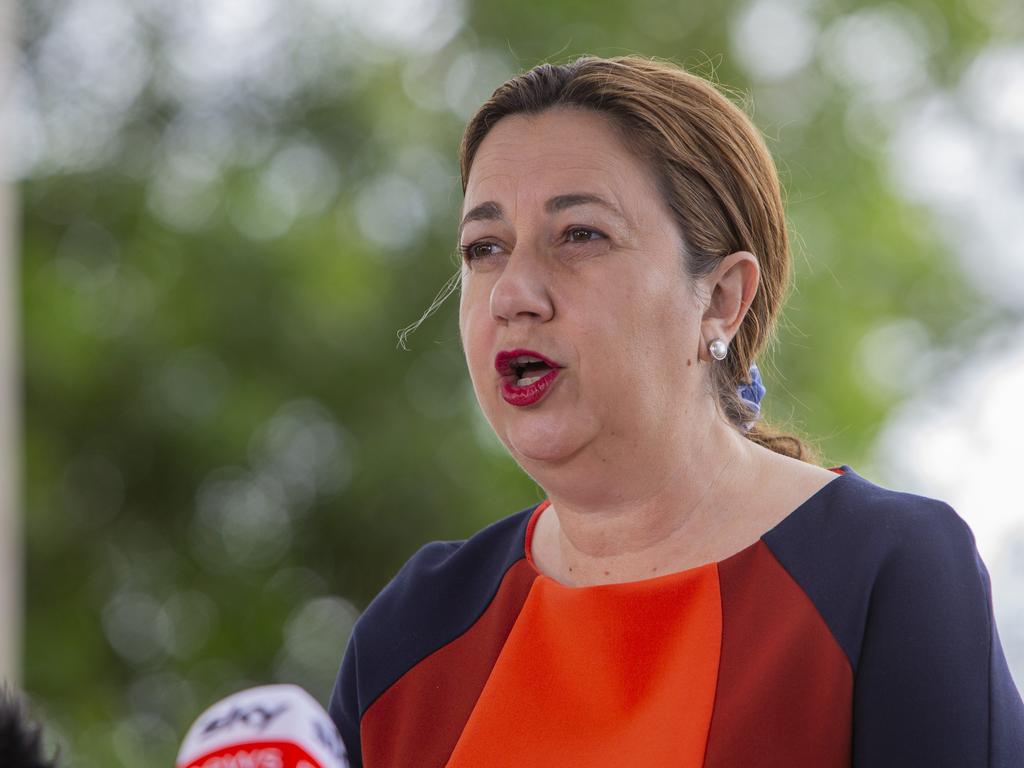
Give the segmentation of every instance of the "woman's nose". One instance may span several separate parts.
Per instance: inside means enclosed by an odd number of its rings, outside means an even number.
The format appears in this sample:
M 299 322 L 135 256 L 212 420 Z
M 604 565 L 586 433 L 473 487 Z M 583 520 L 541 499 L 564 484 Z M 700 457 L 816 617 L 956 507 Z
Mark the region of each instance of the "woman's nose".
M 553 315 L 553 306 L 549 291 L 550 273 L 535 254 L 529 254 L 520 247 L 513 251 L 492 288 L 490 300 L 492 317 L 509 323 L 525 320 L 540 322 L 548 321 Z

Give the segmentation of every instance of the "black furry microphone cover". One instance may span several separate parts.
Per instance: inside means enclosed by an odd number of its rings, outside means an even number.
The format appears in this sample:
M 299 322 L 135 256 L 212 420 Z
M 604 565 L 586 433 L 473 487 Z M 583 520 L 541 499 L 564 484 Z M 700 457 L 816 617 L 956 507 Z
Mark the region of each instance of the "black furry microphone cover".
M 55 768 L 55 764 L 42 757 L 42 728 L 30 721 L 21 702 L 15 694 L 4 686 L 0 688 L 0 765 L 4 768 Z

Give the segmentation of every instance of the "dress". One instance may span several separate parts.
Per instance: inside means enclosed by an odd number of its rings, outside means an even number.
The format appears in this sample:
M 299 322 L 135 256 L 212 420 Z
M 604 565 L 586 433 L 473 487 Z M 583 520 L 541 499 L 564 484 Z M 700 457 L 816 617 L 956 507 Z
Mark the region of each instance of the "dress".
M 955 768 L 1024 766 L 1024 707 L 1008 669 L 992 616 L 989 579 L 968 526 L 943 502 L 880 488 L 844 465 L 837 476 L 753 544 L 721 561 L 641 581 L 572 588 L 538 572 L 529 555 L 531 531 L 546 502 L 497 521 L 465 541 L 430 543 L 417 552 L 368 607 L 354 627 L 328 707 L 356 766 L 368 768 L 565 768 L 646 768 L 839 767 Z

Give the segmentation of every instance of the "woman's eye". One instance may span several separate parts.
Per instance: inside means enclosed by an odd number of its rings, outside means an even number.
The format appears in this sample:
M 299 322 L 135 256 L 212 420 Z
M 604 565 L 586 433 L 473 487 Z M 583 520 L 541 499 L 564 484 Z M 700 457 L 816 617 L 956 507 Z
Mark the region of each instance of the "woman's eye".
M 496 244 L 485 242 L 478 242 L 467 245 L 460 245 L 460 250 L 465 261 L 470 262 L 493 254 L 493 252 L 486 249 L 497 248 Z
M 567 231 L 567 238 L 570 243 L 584 243 L 604 236 L 595 230 L 583 227 L 573 227 Z

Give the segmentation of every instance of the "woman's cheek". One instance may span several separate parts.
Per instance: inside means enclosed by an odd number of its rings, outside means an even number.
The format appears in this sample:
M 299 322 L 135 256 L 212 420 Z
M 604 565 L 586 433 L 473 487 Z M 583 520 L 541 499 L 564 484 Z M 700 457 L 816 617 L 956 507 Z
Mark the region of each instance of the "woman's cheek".
M 493 363 L 489 358 L 491 345 L 488 339 L 473 331 L 471 326 L 470 331 L 464 342 L 469 370 L 478 399 L 482 402 L 486 401 L 489 396 L 488 384 L 492 379 L 490 373 L 493 368 Z

